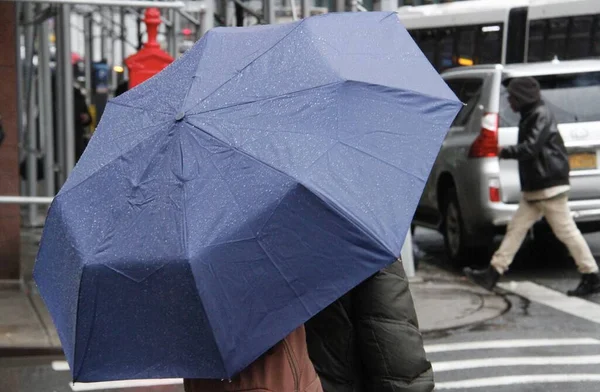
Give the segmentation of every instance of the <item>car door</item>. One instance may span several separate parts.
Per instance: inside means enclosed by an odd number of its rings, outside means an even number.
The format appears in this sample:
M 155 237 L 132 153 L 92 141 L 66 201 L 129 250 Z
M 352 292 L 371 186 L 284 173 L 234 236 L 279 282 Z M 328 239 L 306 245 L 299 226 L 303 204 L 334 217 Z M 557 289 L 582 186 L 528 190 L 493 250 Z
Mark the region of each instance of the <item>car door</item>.
M 455 177 L 468 158 L 468 152 L 473 140 L 477 137 L 477 132 L 473 132 L 473 122 L 479 113 L 478 106 L 483 89 L 484 79 L 478 76 L 464 76 L 462 77 L 452 77 L 445 80 L 449 86 L 457 96 L 465 105 L 453 122 L 443 143 L 434 165 L 426 186 L 425 203 L 438 209 L 438 186 L 442 174 L 449 174 L 456 181 Z

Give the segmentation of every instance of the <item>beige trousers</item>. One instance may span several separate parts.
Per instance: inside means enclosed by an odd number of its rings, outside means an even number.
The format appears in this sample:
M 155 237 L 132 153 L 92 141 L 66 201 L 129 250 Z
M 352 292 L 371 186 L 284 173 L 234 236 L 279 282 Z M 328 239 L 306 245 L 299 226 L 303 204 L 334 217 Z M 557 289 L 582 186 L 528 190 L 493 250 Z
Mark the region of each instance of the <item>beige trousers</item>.
M 499 248 L 492 257 L 491 265 L 501 274 L 508 270 L 528 231 L 543 215 L 547 220 L 557 238 L 565 244 L 573 257 L 580 273 L 593 273 L 598 272 L 598 267 L 589 247 L 572 218 L 568 204 L 568 197 L 564 195 L 553 199 L 531 202 L 522 199 L 516 212 L 508 226 L 506 234 Z

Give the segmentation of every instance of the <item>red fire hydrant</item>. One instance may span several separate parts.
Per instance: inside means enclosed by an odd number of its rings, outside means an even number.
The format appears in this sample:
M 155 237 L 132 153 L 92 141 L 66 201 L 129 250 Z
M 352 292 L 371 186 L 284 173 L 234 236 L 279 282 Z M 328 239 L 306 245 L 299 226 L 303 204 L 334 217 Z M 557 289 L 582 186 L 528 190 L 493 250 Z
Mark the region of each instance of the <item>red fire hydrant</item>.
M 161 49 L 157 41 L 158 27 L 161 23 L 160 12 L 157 8 L 148 8 L 145 13 L 145 17 L 144 22 L 147 27 L 148 40 L 140 50 L 126 59 L 125 63 L 129 71 L 129 88 L 132 88 L 150 78 L 158 73 L 175 60 L 170 55 Z

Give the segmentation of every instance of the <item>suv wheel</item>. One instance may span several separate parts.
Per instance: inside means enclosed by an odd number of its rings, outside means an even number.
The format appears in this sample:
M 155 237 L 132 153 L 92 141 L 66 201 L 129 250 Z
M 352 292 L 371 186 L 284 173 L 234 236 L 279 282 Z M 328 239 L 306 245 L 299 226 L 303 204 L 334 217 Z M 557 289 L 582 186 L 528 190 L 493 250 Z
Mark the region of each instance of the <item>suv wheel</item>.
M 463 221 L 459 204 L 455 188 L 450 188 L 446 193 L 443 202 L 443 213 L 442 232 L 444 239 L 446 253 L 452 263 L 456 265 L 463 265 L 467 256 L 468 250 L 465 244 L 465 238 Z

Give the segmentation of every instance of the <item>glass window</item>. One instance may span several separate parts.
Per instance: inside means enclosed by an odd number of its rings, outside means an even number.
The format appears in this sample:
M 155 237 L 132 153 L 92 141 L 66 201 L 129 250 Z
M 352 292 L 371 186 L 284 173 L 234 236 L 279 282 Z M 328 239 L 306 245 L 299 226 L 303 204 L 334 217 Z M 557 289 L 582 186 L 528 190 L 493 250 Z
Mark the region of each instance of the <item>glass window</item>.
M 474 55 L 476 39 L 476 27 L 466 27 L 462 28 L 458 31 L 457 38 L 457 61 L 458 65 L 466 66 L 475 64 L 475 60 Z
M 431 64 L 435 66 L 435 62 L 436 42 L 434 32 L 431 30 L 424 31 L 419 31 L 419 41 L 418 43 L 421 50 L 428 59 Z
M 499 109 L 499 127 L 517 127 L 519 123 L 520 119 L 520 114 L 512 111 L 512 110 L 508 102 L 508 94 L 506 89 L 503 85 L 500 96 Z
M 566 58 L 571 59 L 575 59 L 589 57 L 590 55 L 591 41 L 591 37 L 593 22 L 593 16 L 582 16 L 580 17 L 575 17 L 571 19 L 571 27 L 568 39 Z
M 556 75 L 548 75 L 536 77 L 540 83 L 542 91 L 542 97 L 545 102 L 553 113 L 559 123 L 566 123 L 600 121 L 600 111 L 597 110 L 597 104 L 600 100 L 600 72 L 589 72 L 585 73 L 579 73 Z M 504 89 L 500 101 L 501 105 L 500 112 L 500 122 L 501 126 L 517 126 L 519 121 L 519 115 L 512 112 L 507 102 L 507 94 Z
M 500 63 L 502 54 L 502 41 L 503 37 L 502 26 L 498 25 L 493 25 L 491 26 L 482 26 L 479 37 L 477 54 L 479 58 L 477 63 L 486 64 Z
M 600 16 L 596 16 L 595 18 L 594 35 L 593 40 L 592 55 L 595 56 L 600 56 Z
M 449 86 L 457 96 L 461 102 L 465 104 L 453 122 L 452 126 L 463 126 L 467 123 L 481 96 L 481 89 L 484 81 L 480 79 L 454 79 L 447 81 Z
M 562 18 L 558 19 L 549 19 L 549 27 L 547 43 L 545 54 L 545 60 L 551 60 L 555 57 L 561 59 L 565 59 L 568 27 L 569 23 L 569 18 Z
M 438 63 L 438 70 L 441 71 L 454 66 L 454 39 L 452 30 L 448 29 L 444 29 L 439 32 L 440 36 L 438 43 L 439 54 Z
M 530 22 L 529 27 L 528 58 L 528 62 L 538 62 L 544 60 L 544 49 L 546 30 L 546 20 L 535 20 Z

